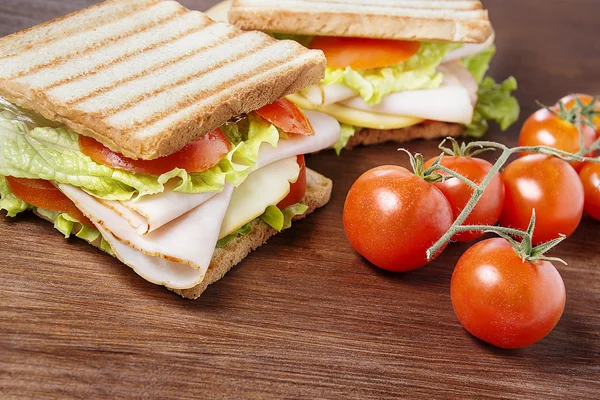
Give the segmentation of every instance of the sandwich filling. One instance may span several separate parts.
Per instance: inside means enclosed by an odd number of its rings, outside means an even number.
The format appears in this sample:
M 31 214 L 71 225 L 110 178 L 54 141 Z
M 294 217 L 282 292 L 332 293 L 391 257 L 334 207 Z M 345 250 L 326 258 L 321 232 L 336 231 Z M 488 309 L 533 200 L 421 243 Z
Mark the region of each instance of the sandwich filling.
M 511 94 L 517 87 L 516 80 L 512 77 L 499 84 L 490 77 L 485 76 L 496 50 L 493 36 L 484 44 L 460 44 L 353 38 L 323 37 L 303 37 L 284 35 L 273 35 L 281 39 L 293 39 L 310 48 L 322 50 L 326 56 L 328 64 L 325 77 L 319 85 L 314 85 L 288 97 L 302 108 L 321 111 L 334 117 L 342 124 L 342 136 L 334 147 L 339 152 L 355 132 L 363 128 L 380 129 L 397 129 L 410 127 L 428 120 L 463 124 L 467 135 L 481 137 L 487 130 L 489 120 L 496 121 L 504 130 L 517 121 L 520 111 L 518 102 Z
M 304 155 L 330 147 L 339 140 L 341 131 L 336 119 L 313 110 L 304 113 L 288 100 L 283 99 L 230 121 L 214 131 L 190 143 L 177 153 L 151 161 L 130 159 L 112 151 L 95 141 L 4 101 L 0 102 L 0 207 L 11 217 L 29 209 L 51 222 L 66 237 L 73 235 L 94 244 L 117 257 L 147 280 L 175 289 L 190 288 L 202 282 L 216 248 L 226 246 L 232 239 L 249 234 L 254 219 L 260 219 L 278 231 L 289 228 L 294 217 L 305 213 L 308 207 L 303 202 L 307 186 Z

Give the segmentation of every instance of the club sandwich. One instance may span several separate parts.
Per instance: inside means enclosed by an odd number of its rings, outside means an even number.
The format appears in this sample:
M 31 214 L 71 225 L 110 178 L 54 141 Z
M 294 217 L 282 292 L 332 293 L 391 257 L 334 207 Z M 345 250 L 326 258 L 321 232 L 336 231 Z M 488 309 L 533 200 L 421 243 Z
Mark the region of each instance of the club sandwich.
M 53 223 L 66 237 L 76 236 L 114 256 L 146 280 L 164 286 L 187 298 L 195 298 L 274 234 L 329 202 L 332 186 L 331 180 L 305 167 L 304 155 L 330 147 L 339 140 L 341 129 L 336 119 L 318 111 L 302 111 L 285 97 L 322 81 L 327 63 L 321 51 L 307 49 L 294 41 L 279 41 L 262 32 L 244 31 L 226 23 L 213 21 L 200 11 L 190 11 L 175 1 L 149 0 L 111 0 L 0 39 L 0 207 L 11 217 L 28 210 Z

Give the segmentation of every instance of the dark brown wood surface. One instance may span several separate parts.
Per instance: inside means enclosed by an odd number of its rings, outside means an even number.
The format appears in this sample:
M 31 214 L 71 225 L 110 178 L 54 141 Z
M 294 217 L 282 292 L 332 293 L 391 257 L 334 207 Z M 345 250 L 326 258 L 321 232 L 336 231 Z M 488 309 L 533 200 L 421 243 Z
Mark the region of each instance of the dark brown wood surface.
M 344 237 L 341 220 L 343 201 L 352 183 L 363 171 L 381 164 L 408 164 L 393 144 L 348 151 L 339 158 L 329 152 L 308 158 L 309 166 L 333 178 L 336 185 L 330 205 L 269 242 L 213 286 L 198 301 L 188 301 L 142 280 L 124 265 L 77 240 L 66 241 L 50 225 L 29 215 L 12 220 L 0 218 L 0 398 L 400 398 L 469 398 L 494 397 L 511 399 L 596 398 L 600 397 L 600 257 L 597 252 L 600 223 L 585 218 L 576 234 L 552 253 L 567 260 L 570 266 L 558 266 L 568 290 L 566 311 L 555 330 L 541 342 L 529 348 L 513 351 L 498 350 L 473 338 L 459 325 L 450 304 L 449 285 L 452 269 L 466 245 L 452 245 L 436 262 L 410 274 L 398 275 L 379 272 L 354 253 Z M 597 37 L 600 3 L 596 0 L 488 0 L 500 50 L 490 73 L 499 80 L 513 74 L 519 79 L 523 118 L 534 110 L 534 98 L 549 104 L 571 91 L 600 93 L 600 42 Z M 0 37 L 96 2 L 83 0 L 1 0 Z M 487 138 L 515 145 L 518 126 L 504 134 L 494 128 Z M 406 146 L 427 156 L 437 155 L 436 143 L 416 142 Z M 182 2 L 194 9 L 205 9 L 213 2 L 188 0 Z

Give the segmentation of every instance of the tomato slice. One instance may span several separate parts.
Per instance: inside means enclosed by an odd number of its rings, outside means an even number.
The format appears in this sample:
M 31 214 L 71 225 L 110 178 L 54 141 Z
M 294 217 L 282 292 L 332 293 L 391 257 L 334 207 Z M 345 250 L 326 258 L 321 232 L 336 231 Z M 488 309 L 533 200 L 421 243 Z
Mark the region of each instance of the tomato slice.
M 322 50 L 327 58 L 328 66 L 337 69 L 344 69 L 348 67 L 355 69 L 371 69 L 387 67 L 395 65 L 405 61 L 417 53 L 421 46 L 420 42 L 410 41 L 358 38 L 330 37 L 317 37 L 310 44 L 310 48 Z
M 297 134 L 306 136 L 310 136 L 314 134 L 312 126 L 303 112 L 291 101 L 284 98 L 265 106 L 255 111 L 256 114 L 287 133 L 292 134 Z
M 221 130 L 217 128 L 213 131 L 192 142 L 188 143 L 182 150 L 173 154 L 153 160 L 135 160 L 126 157 L 109 149 L 95 139 L 84 136 L 79 136 L 79 145 L 82 152 L 96 162 L 114 168 L 141 174 L 158 175 L 171 171 L 176 168 L 180 168 L 190 172 L 202 172 L 216 165 L 231 149 L 231 144 Z
M 291 184 L 289 194 L 276 206 L 282 210 L 288 207 L 296 204 L 300 202 L 304 199 L 306 192 L 307 187 L 306 174 L 306 167 L 304 155 L 297 156 L 297 161 L 300 167 L 300 171 L 298 179 L 295 183 Z
M 92 227 L 95 225 L 82 213 L 70 199 L 56 188 L 53 184 L 48 181 L 37 179 L 18 178 L 7 176 L 6 179 L 11 190 L 14 195 L 21 200 L 36 207 L 67 214 L 83 224 Z

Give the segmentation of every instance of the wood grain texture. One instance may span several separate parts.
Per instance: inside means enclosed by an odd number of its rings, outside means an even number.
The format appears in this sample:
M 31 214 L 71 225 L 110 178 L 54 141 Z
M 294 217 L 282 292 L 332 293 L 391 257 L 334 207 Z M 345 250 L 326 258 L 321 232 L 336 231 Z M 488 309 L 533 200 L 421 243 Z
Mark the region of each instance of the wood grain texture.
M 411 274 L 395 275 L 376 271 L 352 251 L 344 236 L 341 221 L 343 201 L 353 181 L 369 168 L 388 163 L 407 165 L 407 161 L 392 144 L 347 151 L 339 158 L 330 152 L 308 158 L 308 165 L 335 180 L 331 204 L 262 247 L 195 301 L 188 301 L 142 280 L 119 262 L 76 240 L 66 242 L 50 225 L 29 215 L 12 220 L 0 217 L 0 398 L 357 398 L 483 398 L 528 399 L 597 398 L 600 391 L 600 267 L 597 242 L 600 223 L 585 219 L 576 234 L 552 253 L 569 261 L 569 266 L 558 266 L 567 287 L 566 311 L 555 330 L 539 344 L 519 351 L 498 350 L 478 341 L 463 330 L 452 312 L 448 288 L 453 265 L 467 246 L 453 244 L 436 262 Z M 499 52 L 490 74 L 500 79 L 514 73 L 519 80 L 524 117 L 534 110 L 534 98 L 549 104 L 572 90 L 600 94 L 600 42 L 595 40 L 600 3 L 596 0 L 548 1 L 499 0 L 486 2 L 497 32 Z M 1 36 L 94 3 L 86 0 L 2 0 Z M 436 142 L 413 142 L 406 147 L 429 156 L 437 155 Z M 505 134 L 494 129 L 488 138 L 515 145 L 518 127 Z M 212 1 L 182 1 L 189 8 L 206 9 Z

